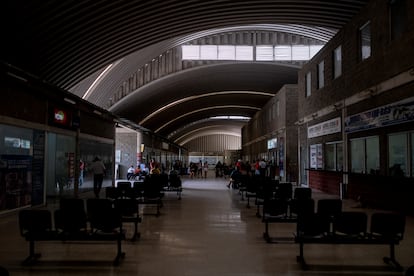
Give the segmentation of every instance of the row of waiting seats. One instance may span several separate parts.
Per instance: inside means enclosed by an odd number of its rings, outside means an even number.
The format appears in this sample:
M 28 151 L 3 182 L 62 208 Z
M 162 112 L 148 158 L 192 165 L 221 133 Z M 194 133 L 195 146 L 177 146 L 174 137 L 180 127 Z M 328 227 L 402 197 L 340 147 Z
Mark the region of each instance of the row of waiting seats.
M 395 257 L 395 245 L 397 245 L 403 240 L 405 228 L 405 216 L 397 213 L 379 212 L 373 213 L 370 217 L 366 212 L 360 211 L 345 211 L 341 210 L 341 199 L 320 199 L 318 202 L 318 208 L 316 212 L 312 212 L 312 208 L 299 214 L 297 221 L 297 228 L 295 236 L 295 242 L 299 244 L 300 248 L 297 260 L 304 269 L 308 268 L 304 256 L 304 244 L 348 244 L 371 245 L 389 245 L 389 256 L 383 258 L 384 262 L 391 265 L 399 271 L 403 270 L 402 266 L 398 263 Z
M 405 216 L 397 213 L 385 212 L 377 212 L 369 216 L 366 212 L 358 211 L 343 211 L 343 201 L 338 198 L 323 198 L 316 201 L 312 196 L 312 189 L 307 187 L 295 187 L 290 183 L 282 183 L 268 178 L 254 177 L 243 177 L 239 184 L 239 189 L 243 199 L 248 198 L 247 207 L 250 207 L 249 201 L 252 197 L 257 207 L 256 215 L 261 218 L 265 226 L 263 237 L 268 242 L 278 242 L 278 238 L 271 238 L 269 232 L 269 223 L 296 223 L 296 231 L 290 240 L 300 245 L 297 260 L 304 269 L 308 268 L 304 256 L 304 244 L 310 243 L 343 244 L 361 244 L 369 245 L 378 244 L 389 245 L 389 256 L 382 258 L 385 263 L 393 265 L 400 272 L 402 268 L 395 258 L 395 247 L 403 239 L 405 227 Z M 280 238 L 285 242 L 286 238 Z M 262 206 L 262 212 L 259 211 Z
M 179 175 L 175 174 L 155 174 L 153 175 L 148 175 L 144 177 L 138 181 L 118 181 L 116 184 L 117 190 L 122 193 L 118 196 L 120 196 L 124 193 L 131 188 L 138 192 L 137 196 L 144 195 L 144 193 L 153 193 L 176 192 L 179 200 L 181 199 L 182 187 L 182 183 Z
M 105 187 L 106 198 L 92 198 L 88 199 L 70 198 L 62 198 L 59 203 L 59 208 L 53 211 L 45 209 L 24 209 L 19 212 L 19 221 L 20 233 L 29 243 L 29 256 L 25 259 L 24 264 L 32 264 L 42 255 L 35 250 L 35 243 L 41 241 L 61 241 L 65 242 L 88 241 L 116 241 L 117 247 L 117 253 L 113 264 L 117 265 L 126 254 L 122 251 L 121 241 L 126 239 L 126 223 L 134 224 L 134 230 L 130 241 L 134 241 L 140 238 L 138 226 L 142 219 L 140 215 L 140 205 L 155 205 L 157 210 L 156 215 L 160 216 L 160 210 L 165 192 L 175 191 L 181 200 L 181 181 L 178 176 L 162 175 L 148 175 L 141 181 L 118 181 L 116 187 Z
M 116 266 L 125 255 L 122 251 L 122 240 L 125 240 L 126 234 L 124 222 L 134 222 L 136 226 L 133 239 L 138 238 L 138 232 L 137 225 L 140 220 L 137 210 L 132 210 L 130 205 L 121 199 L 114 202 L 108 199 L 101 199 L 93 198 L 85 200 L 77 198 L 62 198 L 58 209 L 53 212 L 47 209 L 24 209 L 19 212 L 19 223 L 20 233 L 29 243 L 29 255 L 23 262 L 23 264 L 33 264 L 42 254 L 35 252 L 35 242 L 42 241 L 58 241 L 63 242 L 84 241 L 116 241 L 117 253 L 114 262 Z M 131 221 L 132 213 L 135 213 L 135 221 Z
M 138 206 L 139 204 L 144 205 L 156 205 L 156 216 L 160 216 L 160 209 L 163 205 L 162 201 L 164 194 L 160 185 L 154 181 L 149 180 L 154 178 L 147 177 L 145 181 L 136 181 L 132 182 L 126 181 L 119 181 L 115 187 L 110 186 L 105 188 L 105 195 L 107 199 L 115 200 L 122 199 L 127 199 L 133 202 Z

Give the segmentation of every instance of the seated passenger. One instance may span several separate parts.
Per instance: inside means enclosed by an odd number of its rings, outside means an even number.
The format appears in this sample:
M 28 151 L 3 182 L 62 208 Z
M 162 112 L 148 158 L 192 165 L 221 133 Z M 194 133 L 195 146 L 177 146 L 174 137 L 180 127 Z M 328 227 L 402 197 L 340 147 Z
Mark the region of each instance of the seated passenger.
M 134 166 L 132 165 L 131 165 L 127 172 L 127 179 L 129 180 L 134 176 L 135 172 Z
M 150 171 L 150 174 L 161 174 L 161 172 L 157 163 L 154 168 Z
M 237 187 L 237 186 L 240 182 L 241 173 L 240 172 L 238 167 L 236 166 L 230 174 L 230 180 L 227 186 L 229 189 L 231 184 L 233 188 Z

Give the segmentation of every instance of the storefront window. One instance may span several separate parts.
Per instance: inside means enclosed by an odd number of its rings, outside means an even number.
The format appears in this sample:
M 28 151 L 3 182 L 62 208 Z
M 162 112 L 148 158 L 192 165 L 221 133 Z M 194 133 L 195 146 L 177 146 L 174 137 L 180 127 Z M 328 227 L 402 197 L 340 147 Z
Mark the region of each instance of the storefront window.
M 29 129 L 3 125 L 0 125 L 0 211 L 4 210 L 17 208 L 31 204 L 32 196 L 32 177 L 33 171 L 32 167 L 33 155 L 33 130 Z
M 80 158 L 85 164 L 84 172 L 83 177 L 83 184 L 80 188 L 81 191 L 84 188 L 89 188 L 93 186 L 93 177 L 92 173 L 89 169 L 95 157 L 100 158 L 103 162 L 106 168 L 106 177 L 104 178 L 103 187 L 110 186 L 112 185 L 112 173 L 115 167 L 113 162 L 114 158 L 114 145 L 110 143 L 106 143 L 84 139 L 80 139 Z
M 375 174 L 379 172 L 380 165 L 379 162 L 379 138 L 377 137 L 371 137 L 366 139 L 366 172 L 369 173 L 373 173 Z
M 76 147 L 75 137 L 57 134 L 55 133 L 48 133 L 48 140 L 47 173 L 47 196 L 51 197 L 53 196 L 65 194 L 72 194 L 75 180 L 75 153 Z
M 351 171 L 358 173 L 367 173 L 374 174 L 378 173 L 379 169 L 379 139 L 376 135 L 375 137 L 362 138 L 353 140 L 351 140 Z
M 342 142 L 336 144 L 336 170 L 339 171 L 343 171 L 343 146 Z
M 399 134 L 390 134 L 388 137 L 388 157 L 389 175 L 394 176 L 400 176 L 407 175 L 407 166 L 408 160 L 407 155 L 408 151 L 407 138 L 407 133 L 401 133 Z
M 338 171 L 342 171 L 343 167 L 343 149 L 342 142 L 336 142 L 332 143 L 329 143 L 325 145 L 325 169 L 327 170 Z
M 361 173 L 365 172 L 365 140 L 363 139 L 358 139 L 356 140 L 352 140 L 351 143 L 351 170 L 352 172 Z
M 336 159 L 335 148 L 335 144 L 326 144 L 325 147 L 325 169 L 328 170 L 333 170 L 333 172 L 336 168 L 336 163 L 335 165 Z

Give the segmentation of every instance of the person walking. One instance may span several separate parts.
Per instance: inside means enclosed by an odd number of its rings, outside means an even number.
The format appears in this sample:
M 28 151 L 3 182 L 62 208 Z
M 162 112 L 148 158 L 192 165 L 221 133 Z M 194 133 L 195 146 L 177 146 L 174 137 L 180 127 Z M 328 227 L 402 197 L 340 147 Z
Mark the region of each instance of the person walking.
M 94 178 L 93 180 L 94 188 L 94 193 L 97 199 L 99 196 L 102 186 L 104 176 L 106 173 L 106 168 L 102 161 L 97 157 L 95 157 L 91 166 L 91 170 L 93 174 Z

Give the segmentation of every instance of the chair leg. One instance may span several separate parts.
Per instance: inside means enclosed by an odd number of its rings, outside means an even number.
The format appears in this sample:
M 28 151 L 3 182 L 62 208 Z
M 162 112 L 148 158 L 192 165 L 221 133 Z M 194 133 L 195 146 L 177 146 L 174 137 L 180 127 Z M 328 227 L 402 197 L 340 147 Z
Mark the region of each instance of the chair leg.
M 265 232 L 263 234 L 263 238 L 264 238 L 266 242 L 270 243 L 271 237 L 270 239 L 269 232 L 268 222 L 266 220 L 265 225 Z
M 156 216 L 158 217 L 160 214 L 160 209 L 162 206 L 162 202 L 160 201 L 162 200 L 158 201 L 157 205 L 156 203 L 157 207 L 157 211 Z
M 260 218 L 261 217 L 263 216 L 260 214 L 260 206 L 258 203 L 257 206 L 256 217 Z
M 131 241 L 136 241 L 139 237 L 140 236 L 138 232 L 138 221 L 135 221 L 134 224 L 134 234 L 132 238 L 131 237 Z
M 395 256 L 395 247 L 394 243 L 391 242 L 390 245 L 390 256 L 388 257 L 384 257 L 383 260 L 386 264 L 394 265 L 397 271 L 401 271 L 405 270 L 403 268 L 396 259 Z
M 35 253 L 35 242 L 34 240 L 30 240 L 29 243 L 29 256 L 21 263 L 24 265 L 30 265 L 34 263 L 35 261 L 41 257 L 41 254 L 39 253 Z
M 309 268 L 304 258 L 304 246 L 303 242 L 301 242 L 299 243 L 300 247 L 300 252 L 299 256 L 296 257 L 297 262 L 300 264 L 302 269 L 304 270 L 308 270 Z
M 117 266 L 120 264 L 120 260 L 125 257 L 125 253 L 123 252 L 122 251 L 122 247 L 121 242 L 122 244 L 122 239 L 121 235 L 120 235 L 117 240 L 117 254 L 115 259 L 113 263 L 116 267 Z

